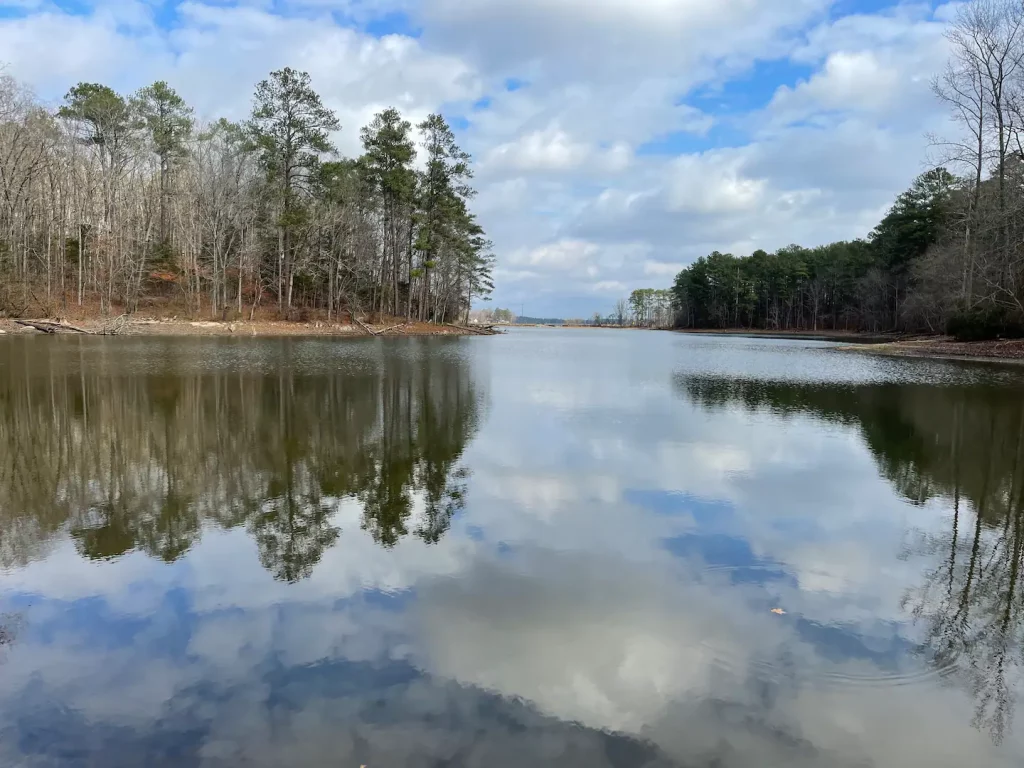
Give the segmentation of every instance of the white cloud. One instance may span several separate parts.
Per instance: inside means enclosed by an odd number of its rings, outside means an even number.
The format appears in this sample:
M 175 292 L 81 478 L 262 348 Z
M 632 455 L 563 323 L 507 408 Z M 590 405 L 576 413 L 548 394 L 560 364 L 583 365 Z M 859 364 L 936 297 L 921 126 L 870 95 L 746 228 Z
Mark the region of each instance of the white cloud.
M 626 283 L 615 280 L 603 280 L 586 284 L 586 288 L 595 293 L 602 294 L 608 294 L 612 296 L 617 297 L 624 295 L 629 289 Z
M 669 171 L 666 192 L 666 204 L 669 211 L 690 211 L 706 214 L 738 212 L 753 212 L 762 202 L 767 184 L 766 179 L 750 178 L 744 174 L 744 157 L 735 153 L 715 153 L 681 157 L 674 161 Z
M 873 112 L 891 107 L 898 82 L 898 73 L 894 68 L 883 65 L 876 54 L 870 51 L 863 51 L 851 53 L 841 51 L 829 55 L 823 69 L 794 89 L 784 86 L 776 94 L 769 109 L 775 112 L 785 113 L 801 103 L 810 109 L 837 109 Z
M 516 141 L 499 145 L 491 150 L 485 158 L 486 168 L 495 167 L 524 171 L 567 171 L 577 169 L 590 156 L 591 148 L 581 142 L 575 142 L 564 132 L 556 128 L 533 132 L 521 137 Z
M 777 37 L 817 14 L 828 4 L 823 0 L 659 0 L 637 4 L 622 0 L 556 0 L 550 3 L 545 0 L 427 0 L 418 7 L 417 15 L 424 23 L 426 40 L 438 40 L 459 50 L 485 68 L 527 70 L 510 73 L 561 82 L 575 82 L 588 73 L 598 82 L 637 85 L 637 74 L 645 82 L 660 77 L 691 77 L 701 71 L 709 59 L 715 62 L 762 53 L 776 46 Z
M 566 240 L 548 245 L 541 246 L 527 251 L 518 251 L 510 255 L 507 260 L 509 264 L 544 268 L 560 271 L 574 270 L 581 268 L 585 269 L 598 252 L 598 248 L 595 244 L 578 240 Z
M 650 276 L 656 276 L 664 278 L 670 278 L 677 274 L 682 269 L 684 265 L 680 263 L 668 263 L 648 260 L 644 262 L 644 274 Z

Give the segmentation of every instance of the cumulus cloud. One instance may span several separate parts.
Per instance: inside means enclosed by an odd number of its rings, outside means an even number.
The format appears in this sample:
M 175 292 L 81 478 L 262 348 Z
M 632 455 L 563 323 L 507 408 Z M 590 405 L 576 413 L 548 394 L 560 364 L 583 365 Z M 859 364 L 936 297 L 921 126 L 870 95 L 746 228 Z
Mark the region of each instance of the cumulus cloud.
M 529 171 L 536 170 L 569 171 L 577 168 L 587 159 L 591 149 L 583 143 L 575 142 L 563 131 L 556 129 L 542 130 L 523 135 L 518 141 L 502 144 L 492 149 L 485 158 L 486 166 L 491 166 Z

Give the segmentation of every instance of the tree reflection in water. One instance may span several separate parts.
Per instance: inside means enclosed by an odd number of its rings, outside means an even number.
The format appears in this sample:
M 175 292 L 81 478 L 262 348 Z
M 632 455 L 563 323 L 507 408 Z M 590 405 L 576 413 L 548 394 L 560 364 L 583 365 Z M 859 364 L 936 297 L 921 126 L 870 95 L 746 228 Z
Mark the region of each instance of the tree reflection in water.
M 918 505 L 938 498 L 952 509 L 949 528 L 939 533 L 917 532 L 904 557 L 925 557 L 929 563 L 920 584 L 906 591 L 902 607 L 927 629 L 921 650 L 941 672 L 956 674 L 973 692 L 976 704 L 974 726 L 988 730 L 996 741 L 1002 740 L 1013 717 L 1014 682 L 1024 668 L 1024 587 L 1021 568 L 1024 551 L 1024 403 L 1018 388 L 1001 386 L 855 385 L 774 382 L 716 377 L 678 376 L 676 388 L 691 401 L 709 409 L 739 405 L 750 411 L 768 411 L 785 419 L 798 414 L 859 428 L 882 474 L 905 498 Z
M 446 533 L 454 514 L 464 507 L 467 470 L 459 461 L 478 424 L 480 402 L 465 357 L 411 342 L 400 346 L 364 348 L 339 371 L 297 371 L 282 361 L 278 370 L 210 372 L 168 362 L 154 371 L 127 373 L 117 354 L 97 356 L 81 345 L 75 366 L 59 355 L 40 355 L 38 346 L 17 346 L 21 358 L 0 369 L 0 568 L 19 565 L 41 556 L 60 531 L 69 530 L 82 556 L 107 560 L 137 549 L 172 563 L 196 544 L 205 526 L 247 529 L 257 544 L 260 562 L 278 579 L 292 583 L 309 576 L 325 550 L 339 539 L 335 511 L 346 500 L 362 505 L 362 525 L 382 546 L 392 546 L 409 533 L 434 544 Z

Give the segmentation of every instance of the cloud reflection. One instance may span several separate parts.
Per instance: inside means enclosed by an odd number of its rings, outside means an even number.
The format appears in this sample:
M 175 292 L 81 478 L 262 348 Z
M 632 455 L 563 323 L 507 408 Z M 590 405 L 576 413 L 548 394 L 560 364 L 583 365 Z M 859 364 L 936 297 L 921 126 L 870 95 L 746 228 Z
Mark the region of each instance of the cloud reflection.
M 560 377 L 558 401 L 537 403 L 499 356 L 466 360 L 469 379 L 488 369 L 492 408 L 459 456 L 466 503 L 442 538 L 404 535 L 390 543 L 365 521 L 365 498 L 327 494 L 323 525 L 340 531 L 305 578 L 290 583 L 265 565 L 246 528 L 209 524 L 171 564 L 139 551 L 97 562 L 82 558 L 79 538 L 51 534 L 48 556 L 6 570 L 0 609 L 22 611 L 26 623 L 0 669 L 0 763 L 58 765 L 67 755 L 104 756 L 100 764 L 248 765 L 715 766 L 1016 765 L 1023 748 L 1020 731 L 1004 726 L 997 745 L 976 714 L 990 687 L 965 685 L 956 663 L 973 662 L 974 681 L 989 682 L 1000 661 L 989 651 L 1014 647 L 1019 596 L 1012 555 L 1020 550 L 1013 496 L 1020 467 L 1009 458 L 1016 402 L 1002 387 L 950 389 L 935 372 L 868 363 L 856 385 L 833 382 L 820 349 L 786 350 L 776 361 L 779 377 L 750 388 L 733 375 L 707 375 L 733 366 L 732 352 L 677 347 L 674 336 L 651 334 L 636 338 L 663 340 L 659 362 L 643 370 L 606 369 L 606 347 L 584 372 L 604 372 L 578 401 L 569 395 L 581 361 L 523 360 L 528 376 Z M 429 525 L 431 496 L 425 480 L 406 494 L 400 522 L 408 534 Z M 942 656 L 951 601 L 971 605 L 966 633 L 954 636 L 955 664 Z M 457 408 L 436 414 L 440 434 L 461 435 Z M 1016 698 L 1016 663 L 1007 651 L 1001 689 Z M 413 372 L 399 366 L 380 377 L 377 393 Z M 770 368 L 771 353 L 763 349 L 753 359 Z M 635 391 L 644 407 L 622 406 Z

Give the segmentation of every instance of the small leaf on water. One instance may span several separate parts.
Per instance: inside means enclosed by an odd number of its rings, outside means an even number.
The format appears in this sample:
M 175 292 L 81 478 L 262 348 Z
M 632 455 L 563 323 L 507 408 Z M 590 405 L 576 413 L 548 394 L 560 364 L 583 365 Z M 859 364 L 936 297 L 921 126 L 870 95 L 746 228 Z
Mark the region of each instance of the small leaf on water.
M 786 613 L 787 612 L 780 608 L 774 608 L 770 610 L 774 614 L 781 615 L 785 615 Z

